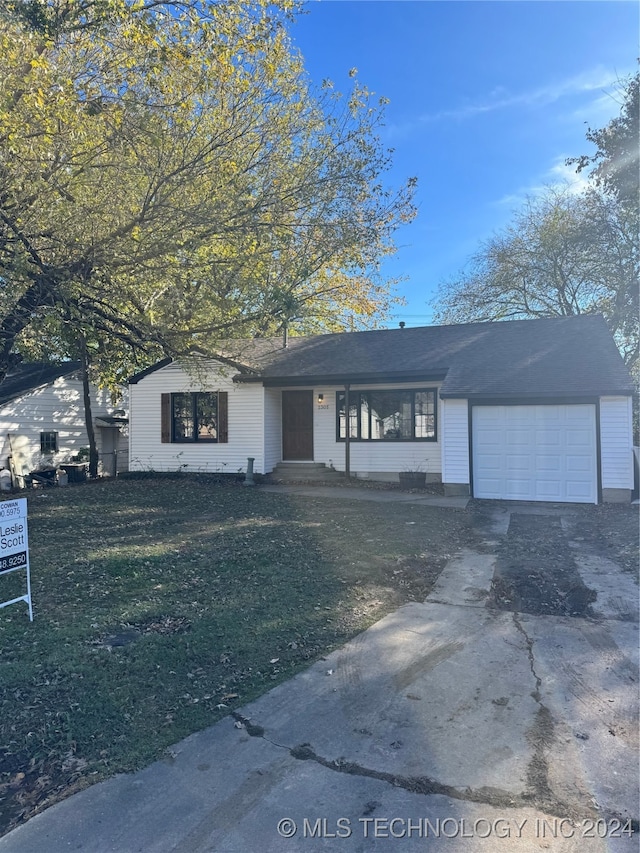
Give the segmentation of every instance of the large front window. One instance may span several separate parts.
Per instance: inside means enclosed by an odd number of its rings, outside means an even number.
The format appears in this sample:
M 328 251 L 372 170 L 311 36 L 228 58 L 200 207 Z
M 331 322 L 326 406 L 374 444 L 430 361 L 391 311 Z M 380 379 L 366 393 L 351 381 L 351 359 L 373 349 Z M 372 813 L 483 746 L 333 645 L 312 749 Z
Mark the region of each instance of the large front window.
M 414 390 L 383 390 L 349 391 L 349 439 L 359 441 L 394 441 L 437 440 L 436 397 L 436 389 L 418 389 Z M 345 440 L 347 427 L 346 404 L 346 392 L 337 392 L 337 440 Z
M 218 442 L 218 394 L 210 392 L 199 392 L 197 393 L 175 393 L 171 395 L 172 429 L 172 442 Z

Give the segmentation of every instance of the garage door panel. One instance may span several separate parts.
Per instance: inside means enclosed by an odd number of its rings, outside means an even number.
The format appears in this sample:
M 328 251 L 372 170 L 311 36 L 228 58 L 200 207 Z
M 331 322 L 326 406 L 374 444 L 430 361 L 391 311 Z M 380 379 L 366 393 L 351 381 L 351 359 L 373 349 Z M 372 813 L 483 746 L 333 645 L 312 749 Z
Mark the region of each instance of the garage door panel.
M 507 445 L 513 447 L 523 447 L 525 448 L 529 446 L 531 439 L 531 431 L 528 429 L 517 429 L 510 426 L 506 431 L 505 436 Z
M 480 438 L 482 445 L 488 452 L 492 451 L 496 453 L 500 453 L 502 449 L 502 445 L 500 440 L 495 434 L 489 435 L 484 435 L 480 436 Z
M 520 500 L 529 500 L 533 499 L 533 485 L 530 479 L 506 478 L 507 495 L 507 499 Z
M 538 455 L 536 459 L 536 472 L 546 472 L 558 475 L 561 474 L 563 465 L 563 458 L 559 455 Z
M 531 422 L 531 414 L 521 410 L 521 407 L 502 407 L 510 409 L 498 418 L 504 420 L 506 416 L 506 422 L 510 424 L 520 424 L 529 425 Z
M 561 405 L 539 406 L 473 406 L 473 445 L 474 495 L 478 497 L 546 501 L 597 502 L 595 418 L 595 405 Z
M 500 491 L 502 483 L 502 479 L 495 479 L 480 477 L 478 480 L 478 487 L 482 492 L 484 497 L 491 499 L 492 498 L 499 499 L 501 495 Z
M 523 472 L 528 474 L 530 470 L 531 461 L 528 455 L 520 455 L 508 454 L 505 459 L 506 465 L 506 471 L 510 473 L 519 473 Z
M 567 448 L 575 447 L 586 448 L 592 446 L 592 437 L 589 430 L 582 429 L 580 430 L 574 428 L 567 431 Z
M 500 473 L 502 469 L 502 455 L 491 453 L 486 453 L 482 459 L 478 471 L 480 475 L 485 474 Z
M 594 408 L 592 405 L 575 405 L 575 406 L 566 406 L 565 421 L 568 425 L 576 424 L 581 425 L 592 415 Z
M 581 481 L 574 481 L 568 480 L 567 485 L 566 492 L 569 499 L 576 502 L 593 502 L 591 495 L 591 491 L 588 485 Z
M 567 474 L 589 473 L 591 466 L 590 460 L 584 456 L 568 455 L 566 458 L 566 468 Z
M 546 407 L 536 406 L 538 407 L 533 407 L 536 411 L 532 413 L 532 417 L 538 426 L 548 426 L 549 428 L 560 427 L 565 423 L 562 413 L 558 411 L 556 407 L 552 407 L 547 411 L 543 411 Z
M 535 499 L 545 501 L 557 501 L 561 499 L 561 491 L 560 484 L 556 481 L 540 481 L 536 481 Z
M 536 429 L 535 434 L 535 442 L 538 448 L 548 447 L 551 448 L 556 449 L 562 446 L 562 434 L 560 430 L 556 429 Z

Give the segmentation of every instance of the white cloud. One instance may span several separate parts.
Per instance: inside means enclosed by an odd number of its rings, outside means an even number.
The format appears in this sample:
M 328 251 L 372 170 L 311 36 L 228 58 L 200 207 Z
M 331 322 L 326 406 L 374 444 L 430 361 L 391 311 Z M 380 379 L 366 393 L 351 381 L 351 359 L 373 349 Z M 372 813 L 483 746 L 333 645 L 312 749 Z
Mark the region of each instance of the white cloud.
M 567 157 L 559 157 L 547 173 L 547 185 L 560 186 L 564 186 L 571 195 L 578 195 L 585 191 L 589 185 L 585 170 L 577 174 L 575 165 L 567 165 L 566 161 Z
M 579 195 L 587 189 L 589 185 L 586 173 L 575 174 L 575 166 L 566 165 L 567 156 L 562 155 L 556 158 L 548 170 L 532 183 L 521 187 L 514 191 L 493 202 L 493 206 L 515 208 L 522 206 L 528 198 L 534 198 L 543 194 L 550 189 L 562 190 L 571 195 Z
M 603 92 L 601 97 L 605 97 L 604 91 L 615 85 L 620 76 L 617 72 L 598 67 L 561 81 L 556 81 L 545 86 L 519 93 L 510 94 L 500 86 L 485 103 L 471 104 L 463 107 L 435 114 L 435 118 L 439 117 L 466 118 L 477 114 L 499 110 L 514 106 L 541 106 L 553 103 L 561 99 L 595 91 Z M 434 118 L 428 115 L 421 118 L 426 121 Z
M 592 91 L 600 94 L 590 102 L 593 108 L 590 112 L 583 106 L 575 110 L 576 114 L 581 114 L 591 122 L 597 122 L 598 115 L 609 116 L 616 112 L 615 91 L 616 84 L 626 74 L 600 66 L 596 67 L 563 80 L 558 80 L 546 85 L 518 93 L 511 93 L 503 86 L 495 87 L 485 100 L 431 113 L 424 113 L 416 119 L 402 124 L 392 124 L 387 129 L 387 136 L 394 137 L 406 136 L 414 130 L 426 124 L 446 120 L 465 120 L 479 115 L 515 107 L 533 108 L 546 106 L 567 98 L 586 95 Z

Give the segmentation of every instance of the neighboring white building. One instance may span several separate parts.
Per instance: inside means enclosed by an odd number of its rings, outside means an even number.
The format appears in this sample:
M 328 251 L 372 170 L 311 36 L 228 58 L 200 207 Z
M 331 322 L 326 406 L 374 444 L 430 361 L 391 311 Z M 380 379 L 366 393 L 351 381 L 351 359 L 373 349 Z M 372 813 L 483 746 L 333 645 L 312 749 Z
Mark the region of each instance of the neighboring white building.
M 69 461 L 83 448 L 88 447 L 83 404 L 83 394 L 79 363 L 70 361 L 57 365 L 38 363 L 20 364 L 0 385 L 0 467 L 8 468 L 10 455 L 19 474 L 25 474 L 43 465 L 57 466 Z M 128 468 L 128 421 L 125 410 L 126 398 L 114 404 L 109 392 L 91 386 L 92 413 L 100 461 L 100 473 L 109 476 Z
M 385 330 L 290 338 L 286 348 L 276 339 L 226 342 L 225 362 L 201 361 L 184 367 L 167 359 L 130 379 L 130 469 L 143 470 L 235 473 L 246 469 L 249 456 L 257 473 L 270 473 L 281 462 L 320 463 L 358 477 L 396 481 L 401 470 L 424 469 L 431 480 L 443 481 L 446 494 L 468 494 L 479 498 L 592 503 L 629 500 L 633 486 L 631 414 L 632 381 L 601 316 L 572 317 Z

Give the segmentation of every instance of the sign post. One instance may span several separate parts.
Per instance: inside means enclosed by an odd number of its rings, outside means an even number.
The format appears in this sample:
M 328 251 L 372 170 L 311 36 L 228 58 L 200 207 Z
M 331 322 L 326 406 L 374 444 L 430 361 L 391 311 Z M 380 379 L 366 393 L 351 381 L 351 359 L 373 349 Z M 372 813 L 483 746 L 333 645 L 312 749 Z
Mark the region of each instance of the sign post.
M 23 499 L 0 502 L 0 576 L 21 570 L 26 570 L 26 594 L 4 602 L 0 601 L 0 609 L 23 600 L 28 604 L 29 618 L 33 622 L 28 544 L 27 511 L 27 500 Z

